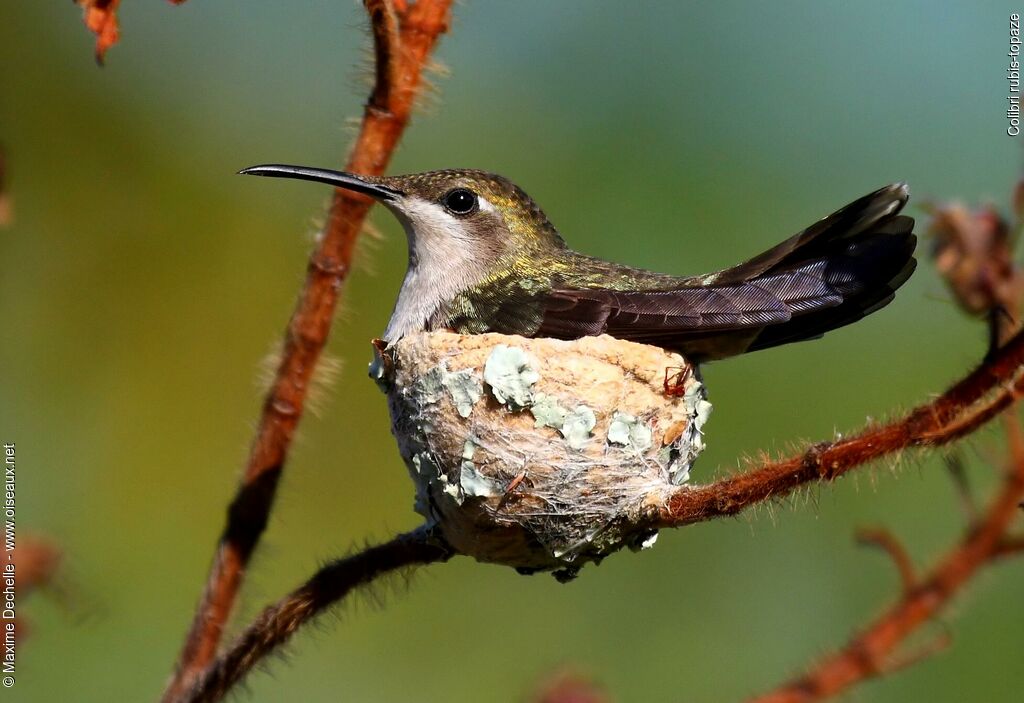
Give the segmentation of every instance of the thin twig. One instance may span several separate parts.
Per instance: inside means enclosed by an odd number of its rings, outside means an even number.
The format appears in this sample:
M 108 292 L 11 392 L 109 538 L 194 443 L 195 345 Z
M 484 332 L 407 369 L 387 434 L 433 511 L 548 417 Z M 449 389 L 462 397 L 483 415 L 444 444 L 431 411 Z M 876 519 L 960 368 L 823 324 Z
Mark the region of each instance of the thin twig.
M 267 394 L 241 483 L 228 511 L 227 522 L 217 546 L 210 574 L 165 698 L 169 700 L 213 659 L 236 599 L 247 564 L 265 528 L 295 429 L 302 415 L 311 376 L 328 337 L 341 286 L 350 270 L 356 240 L 372 202 L 366 196 L 336 189 L 322 237 L 310 257 L 305 284 L 285 333 L 283 352 L 273 384 Z M 377 83 L 365 108 L 361 129 L 345 169 L 374 176 L 383 172 L 409 120 L 427 60 L 440 35 L 447 30 L 451 0 L 421 0 L 397 13 L 389 0 L 365 0 L 372 23 L 377 63 Z
M 981 567 L 1007 554 L 1006 531 L 1018 514 L 1018 505 L 1024 497 L 1024 462 L 1018 462 L 1005 480 L 1001 490 L 977 526 L 968 530 L 959 545 L 949 552 L 929 574 L 861 634 L 853 639 L 841 650 L 820 662 L 807 674 L 766 695 L 754 699 L 754 703 L 805 703 L 833 696 L 861 681 L 892 671 L 895 663 L 905 659 L 896 656 L 896 650 L 917 627 L 933 618 L 974 574 Z
M 880 427 L 870 428 L 846 439 L 816 444 L 801 454 L 765 464 L 754 470 L 706 485 L 680 488 L 670 499 L 657 517 L 657 525 L 675 527 L 737 513 L 764 500 L 783 496 L 803 484 L 820 480 L 832 480 L 856 467 L 909 448 L 939 446 L 962 438 L 1002 412 L 1024 393 L 1024 377 L 1019 374 L 1024 361 L 1024 333 L 1018 333 L 1001 349 L 983 362 L 977 369 L 932 402 L 919 407 L 900 419 Z
M 904 593 L 910 593 L 917 586 L 917 579 L 912 561 L 908 553 L 900 541 L 886 529 L 882 528 L 866 529 L 858 530 L 856 537 L 860 543 L 881 548 L 890 556 L 900 575 Z
M 959 460 L 948 463 L 969 508 L 970 521 L 962 538 L 922 581 L 915 580 L 908 557 L 895 541 L 880 540 L 892 554 L 904 577 L 903 595 L 892 607 L 839 651 L 815 665 L 807 674 L 755 700 L 759 703 L 807 703 L 836 695 L 862 681 L 910 665 L 946 646 L 948 635 L 908 655 L 897 652 L 912 632 L 936 616 L 981 567 L 1024 551 L 1024 539 L 1007 535 L 1024 498 L 1024 433 L 1017 410 L 1023 379 L 1012 382 L 1007 375 L 1001 392 L 986 403 L 979 403 L 981 395 L 961 392 L 957 402 L 965 407 L 958 417 L 936 419 L 932 428 L 921 435 L 931 445 L 964 436 L 1003 410 L 1008 453 L 1006 474 L 1002 487 L 983 514 L 975 510 Z M 1015 355 L 1011 348 L 1020 341 L 1020 272 L 1013 263 L 1012 250 L 1005 237 L 1011 228 L 991 209 L 969 217 L 964 209 L 947 207 L 939 213 L 942 218 L 933 227 L 943 236 L 944 258 L 939 266 L 962 307 L 975 313 L 987 310 L 989 342 L 987 361 L 1006 359 Z
M 301 626 L 332 605 L 337 603 L 354 590 L 394 571 L 446 560 L 450 553 L 427 529 L 421 529 L 397 537 L 386 543 L 368 548 L 350 557 L 334 561 L 320 569 L 310 580 L 277 603 L 265 609 L 225 652 L 197 677 L 191 688 L 172 700 L 176 703 L 210 703 L 221 700 L 257 663 L 286 642 Z

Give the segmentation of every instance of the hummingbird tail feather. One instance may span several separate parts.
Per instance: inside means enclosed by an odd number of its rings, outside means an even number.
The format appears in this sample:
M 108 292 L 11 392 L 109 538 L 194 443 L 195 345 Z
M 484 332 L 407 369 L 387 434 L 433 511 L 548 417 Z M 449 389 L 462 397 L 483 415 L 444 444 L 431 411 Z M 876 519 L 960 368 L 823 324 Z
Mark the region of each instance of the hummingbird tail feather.
M 578 287 L 551 290 L 546 296 L 542 320 L 534 335 L 569 338 L 605 333 L 615 337 L 674 349 L 694 361 L 712 360 L 820 336 L 829 331 L 854 322 L 886 305 L 915 269 L 913 254 L 916 243 L 913 218 L 897 214 L 909 198 L 905 184 L 894 184 L 863 197 L 767 251 L 735 267 L 707 275 L 680 279 L 678 285 L 619 290 Z
M 774 248 L 745 263 L 717 274 L 716 286 L 725 281 L 741 288 L 750 285 L 772 292 L 789 310 L 789 319 L 764 326 L 751 336 L 745 347 L 743 334 L 721 340 L 722 354 L 715 354 L 716 344 L 711 340 L 700 340 L 693 350 L 698 356 L 706 349 L 713 358 L 763 349 L 793 342 L 819 338 L 827 332 L 852 323 L 880 309 L 893 300 L 897 289 L 908 280 L 916 267 L 914 219 L 898 214 L 907 201 L 908 193 L 905 184 L 894 184 L 881 189 L 852 203 Z M 730 345 L 730 341 L 739 342 L 740 349 Z M 683 343 L 681 350 L 685 352 L 690 345 Z

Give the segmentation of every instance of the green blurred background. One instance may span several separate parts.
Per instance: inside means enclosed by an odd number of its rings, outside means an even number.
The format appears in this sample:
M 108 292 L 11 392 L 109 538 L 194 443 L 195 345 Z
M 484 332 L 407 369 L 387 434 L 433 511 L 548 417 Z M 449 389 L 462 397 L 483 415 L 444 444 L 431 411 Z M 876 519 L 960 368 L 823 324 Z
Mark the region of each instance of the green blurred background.
M 303 276 L 308 247 L 329 193 L 317 185 L 238 178 L 235 170 L 260 161 L 340 165 L 366 92 L 367 41 L 361 7 L 354 2 L 191 1 L 178 8 L 162 2 L 124 2 L 121 38 L 99 70 L 78 11 L 68 3 L 8 2 L 0 10 L 0 139 L 6 150 L 16 219 L 0 236 L 0 431 L 18 444 L 20 534 L 44 533 L 65 551 L 60 598 L 36 597 L 21 605 L 34 633 L 19 649 L 17 687 L 0 695 L 26 701 L 153 700 L 160 692 L 196 602 L 260 405 L 259 366 L 279 338 Z M 781 3 L 471 2 L 460 5 L 438 57 L 450 71 L 407 132 L 392 173 L 465 165 L 501 172 L 527 188 L 574 246 L 596 255 L 683 274 L 711 270 L 743 259 L 883 183 L 909 180 L 916 206 L 930 198 L 1004 201 L 1020 168 L 1019 144 L 1004 134 L 1009 5 L 973 2 L 806 2 Z M 592 676 L 621 701 L 731 701 L 773 685 L 840 643 L 893 597 L 899 585 L 887 559 L 853 545 L 854 527 L 884 523 L 901 536 L 924 565 L 964 526 L 956 495 L 938 460 L 907 457 L 894 472 L 884 465 L 771 510 L 664 534 L 652 552 L 618 554 L 569 585 L 463 559 L 425 569 L 381 609 L 363 599 L 298 637 L 288 657 L 248 680 L 253 700 L 513 701 L 526 699 L 541 679 L 567 664 Z M 363 242 L 328 349 L 345 366 L 300 429 L 268 533 L 250 572 L 236 626 L 335 555 L 416 525 L 410 484 L 389 433 L 384 401 L 365 373 L 370 341 L 385 325 L 405 264 L 405 239 L 387 213 L 373 213 L 384 238 Z M 883 313 L 826 339 L 712 365 L 705 372 L 715 410 L 695 481 L 735 468 L 739 457 L 833 436 L 923 400 L 974 363 L 985 349 L 983 329 L 959 314 L 927 263 Z M 1020 700 L 1024 562 L 983 573 L 946 618 L 956 638 L 950 651 L 852 694 L 856 701 Z M 989 430 L 963 449 L 978 487 L 990 486 L 999 433 Z

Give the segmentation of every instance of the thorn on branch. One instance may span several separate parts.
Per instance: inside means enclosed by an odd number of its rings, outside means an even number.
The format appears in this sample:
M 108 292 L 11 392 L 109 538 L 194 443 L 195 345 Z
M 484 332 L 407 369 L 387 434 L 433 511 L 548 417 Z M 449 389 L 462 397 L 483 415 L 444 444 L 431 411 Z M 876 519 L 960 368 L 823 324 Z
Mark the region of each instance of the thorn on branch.
M 905 596 L 914 590 L 918 585 L 918 579 L 911 559 L 908 553 L 901 543 L 887 530 L 883 528 L 860 528 L 856 534 L 856 539 L 861 545 L 878 547 L 886 552 L 895 564 L 901 579 L 903 592 Z

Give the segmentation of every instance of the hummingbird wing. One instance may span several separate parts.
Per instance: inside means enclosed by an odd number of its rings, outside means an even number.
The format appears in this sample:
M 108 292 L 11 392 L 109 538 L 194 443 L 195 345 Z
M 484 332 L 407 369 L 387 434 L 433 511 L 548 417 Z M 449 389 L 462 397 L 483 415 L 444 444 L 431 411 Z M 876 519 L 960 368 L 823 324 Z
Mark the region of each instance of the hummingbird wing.
M 913 218 L 897 215 L 909 198 L 905 184 L 893 184 L 863 197 L 763 253 L 739 265 L 710 274 L 681 279 L 668 286 L 659 278 L 654 288 L 644 283 L 643 272 L 636 271 L 639 287 L 627 290 L 572 285 L 587 276 L 554 287 L 544 295 L 541 318 L 533 336 L 572 338 L 606 333 L 615 337 L 674 349 L 694 360 L 711 360 L 820 336 L 826 332 L 853 322 L 885 306 L 915 269 Z

